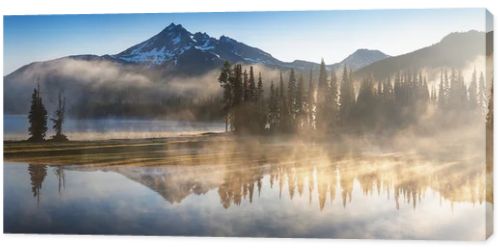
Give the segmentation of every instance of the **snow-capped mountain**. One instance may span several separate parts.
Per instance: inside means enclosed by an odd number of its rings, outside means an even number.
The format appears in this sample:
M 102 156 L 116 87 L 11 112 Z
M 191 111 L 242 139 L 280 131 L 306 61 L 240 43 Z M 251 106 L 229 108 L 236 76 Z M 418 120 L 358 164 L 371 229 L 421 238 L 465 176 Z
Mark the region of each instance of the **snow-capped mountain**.
M 176 25 L 172 23 L 158 34 L 147 40 L 131 47 L 122 52 L 115 55 L 113 57 L 129 62 L 136 63 L 154 64 L 159 65 L 175 59 L 184 53 L 190 50 L 196 50 L 207 51 L 213 49 L 213 44 L 215 39 L 211 39 L 208 35 L 201 33 L 192 34 L 180 25 Z M 212 55 L 217 57 L 215 54 Z
M 131 47 L 111 57 L 130 63 L 151 65 L 155 66 L 168 65 L 181 71 L 184 69 L 192 71 L 196 67 L 201 70 L 207 70 L 220 65 L 225 61 L 245 63 L 258 63 L 276 66 L 282 65 L 283 63 L 262 50 L 244 44 L 226 36 L 221 36 L 219 39 L 212 37 L 205 33 L 198 32 L 193 34 L 185 29 L 182 25 L 172 23 L 159 33 L 147 40 Z
M 205 33 L 198 32 L 194 34 L 185 29 L 182 25 L 172 23 L 159 33 L 147 40 L 131 47 L 122 52 L 111 56 L 115 59 L 124 61 L 129 63 L 142 64 L 157 66 L 168 65 L 172 68 L 182 72 L 194 73 L 194 69 L 205 71 L 221 65 L 225 61 L 229 61 L 234 63 L 255 64 L 262 64 L 268 66 L 280 68 L 293 68 L 305 70 L 313 68 L 317 68 L 320 64 L 300 60 L 296 60 L 292 62 L 284 62 L 275 58 L 270 54 L 257 48 L 249 46 L 232 38 L 223 35 L 219 39 L 212 37 Z M 336 68 L 346 65 L 354 70 L 358 69 L 389 56 L 377 50 L 359 49 L 345 59 L 340 63 L 329 65 L 328 68 Z

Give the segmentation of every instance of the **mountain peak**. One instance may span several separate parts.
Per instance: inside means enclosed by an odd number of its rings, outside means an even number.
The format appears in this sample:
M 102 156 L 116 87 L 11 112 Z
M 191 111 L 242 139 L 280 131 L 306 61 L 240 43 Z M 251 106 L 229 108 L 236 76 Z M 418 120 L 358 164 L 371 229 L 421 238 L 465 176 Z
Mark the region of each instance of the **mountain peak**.
M 146 63 L 161 64 L 166 61 L 173 59 L 175 55 L 182 53 L 194 44 L 193 35 L 180 24 L 171 23 L 159 33 L 143 42 L 133 46 L 118 54 L 114 55 L 114 57 L 128 62 L 139 63 Z
M 376 54 L 388 56 L 388 55 L 379 50 L 363 48 L 359 48 L 361 49 L 358 49 L 352 54 L 350 56 L 354 55 L 370 54 Z
M 167 27 L 162 30 L 165 31 L 169 31 L 180 30 L 184 29 L 185 31 L 185 28 L 180 24 L 176 24 L 172 22 L 173 23 L 170 23 Z
M 468 38 L 482 36 L 485 34 L 476 30 L 470 30 L 466 32 L 454 32 L 450 33 L 444 37 L 442 38 L 441 42 L 445 42 L 452 41 L 458 39 Z
M 172 23 L 169 25 L 161 31 L 161 32 L 156 35 L 158 36 L 162 36 L 162 37 L 175 35 L 180 34 L 187 35 L 191 35 L 191 33 L 185 29 L 182 25 L 173 23 Z
M 197 33 L 193 34 L 193 38 L 197 41 L 199 42 L 204 41 L 208 39 L 210 39 L 210 37 L 207 33 L 203 32 L 195 32 Z
M 237 42 L 236 40 L 231 38 L 224 35 L 220 36 L 219 40 L 222 42 Z
M 346 65 L 354 70 L 356 70 L 375 62 L 386 58 L 390 56 L 378 50 L 367 49 L 365 48 L 361 48 L 359 49 L 358 49 L 347 57 L 341 62 L 340 61 L 340 65 Z

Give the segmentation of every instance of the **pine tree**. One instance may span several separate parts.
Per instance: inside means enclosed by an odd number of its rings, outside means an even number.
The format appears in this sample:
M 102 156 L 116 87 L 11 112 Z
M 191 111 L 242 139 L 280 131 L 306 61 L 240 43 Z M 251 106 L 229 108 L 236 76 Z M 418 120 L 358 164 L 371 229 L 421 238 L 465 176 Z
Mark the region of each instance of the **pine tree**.
M 447 75 L 446 71 L 443 75 L 443 71 L 441 71 L 441 75 L 439 88 L 438 105 L 441 110 L 443 110 L 446 108 L 447 104 L 447 92 L 446 87 L 447 89 L 447 84 L 445 81 L 445 77 L 447 80 Z
M 250 101 L 255 102 L 256 100 L 257 93 L 257 89 L 254 76 L 253 68 L 254 67 L 250 66 L 250 70 L 248 84 L 248 96 Z
M 283 78 L 281 73 L 280 73 L 279 104 L 280 104 L 279 113 L 279 124 L 280 132 L 283 133 L 288 133 L 290 130 L 290 113 L 287 98 L 285 94 L 284 87 L 284 83 Z
M 47 129 L 47 112 L 43 104 L 42 99 L 40 93 L 40 86 L 38 85 L 34 90 L 32 96 L 31 106 L 30 111 L 28 117 L 30 126 L 29 131 L 30 136 L 28 140 L 38 142 L 44 141 Z
M 448 102 L 448 110 L 459 111 L 463 109 L 464 107 L 468 106 L 467 91 L 464 82 L 462 74 L 459 70 L 452 69 L 451 73 L 449 90 L 447 98 Z
M 50 118 L 53 123 L 53 129 L 54 129 L 56 133 L 52 138 L 53 140 L 58 141 L 66 141 L 68 140 L 66 136 L 62 133 L 62 127 L 64 122 L 65 106 L 65 99 L 62 95 L 62 93 L 59 93 L 58 99 L 58 103 L 54 118 Z
M 378 81 L 377 88 L 377 93 L 375 93 L 379 96 L 381 96 L 383 93 L 383 85 L 382 81 Z
M 338 91 L 337 78 L 334 70 L 332 70 L 331 75 L 330 82 L 327 88 L 326 101 L 326 108 L 327 130 L 329 131 L 333 131 L 337 124 L 338 116 Z
M 422 99 L 424 104 L 426 105 L 429 104 L 430 100 L 429 88 L 428 87 L 427 78 L 425 77 L 424 76 L 423 81 L 421 87 L 422 92 L 422 96 L 421 99 Z
M 394 83 L 394 107 L 399 107 L 399 106 L 402 102 L 401 103 L 402 91 L 401 78 L 401 74 L 402 73 L 398 72 L 395 78 Z
M 479 78 L 479 79 L 478 102 L 479 108 L 483 116 L 485 113 L 485 109 L 487 101 L 486 96 L 486 89 L 484 76 L 482 71 Z
M 348 73 L 346 65 L 344 66 L 341 83 L 340 87 L 339 106 L 340 104 L 339 111 L 339 115 L 340 121 L 342 125 L 346 125 L 350 117 L 355 100 L 354 88 L 352 84 L 352 80 L 351 73 Z
M 450 84 L 449 91 L 449 95 L 450 99 L 452 99 L 457 96 L 458 96 L 458 85 L 459 87 L 458 78 L 458 71 L 452 67 L 450 75 L 450 79 L 449 86 Z M 454 101 L 456 100 L 451 100 L 452 103 L 456 102 Z
M 236 64 L 238 65 L 235 65 L 233 70 L 234 72 L 234 79 L 232 82 L 234 92 L 233 95 L 234 95 L 233 102 L 233 107 L 236 107 L 242 103 L 244 95 L 242 74 L 242 67 L 240 64 Z
M 245 102 L 250 100 L 251 92 L 249 85 L 248 76 L 248 74 L 246 70 L 244 70 L 243 73 L 243 88 L 242 86 L 243 92 L 243 101 Z
M 281 99 L 285 99 L 286 98 L 284 92 L 284 83 L 282 74 L 280 71 L 280 78 L 279 82 L 280 80 L 279 87 L 279 96 Z
M 491 134 L 492 133 L 493 127 L 493 122 L 494 110 L 493 101 L 494 97 L 493 88 L 493 80 L 491 83 L 490 91 L 488 99 L 487 110 L 486 118 L 487 124 L 487 128 L 488 126 L 491 130 Z
M 387 127 L 395 124 L 394 120 L 396 117 L 395 118 L 396 112 L 396 107 L 394 103 L 395 101 L 395 92 L 391 82 L 392 81 L 390 77 L 389 77 L 384 81 L 383 86 L 383 97 L 381 106 L 383 111 L 382 110 L 383 121 L 382 126 Z
M 295 94 L 295 101 L 294 106 L 295 104 L 294 110 L 295 110 L 297 114 L 302 114 L 305 112 L 304 109 L 304 105 L 306 97 L 305 96 L 305 91 L 303 75 L 301 74 L 298 81 L 297 88 Z
M 423 73 L 419 73 L 417 86 L 418 90 L 418 95 L 415 100 L 413 104 L 415 106 L 415 111 L 414 118 L 418 120 L 421 116 L 421 115 L 425 114 L 429 106 L 430 102 L 430 95 L 427 80 L 428 79 L 421 74 Z
M 325 63 L 323 59 L 322 60 L 320 66 L 318 81 L 317 96 L 317 101 L 316 105 L 317 109 L 316 116 L 316 127 L 319 131 L 324 132 L 328 129 L 328 120 L 327 109 L 328 111 L 327 104 L 328 87 L 327 76 L 327 72 Z
M 243 85 L 243 77 L 242 68 L 240 64 L 236 64 L 234 68 L 234 78 L 232 82 L 233 96 L 232 112 L 234 117 L 231 125 L 235 132 L 239 133 L 242 129 L 244 122 L 244 116 L 245 118 L 243 103 L 244 94 Z
M 327 75 L 326 66 L 324 61 L 323 58 L 320 65 L 320 69 L 318 81 L 318 90 L 317 99 L 318 105 L 324 103 L 325 95 L 327 87 Z
M 478 104 L 477 95 L 478 95 L 477 90 L 477 81 L 476 70 L 474 69 L 472 76 L 471 82 L 468 89 L 469 102 L 469 106 L 471 110 L 475 110 L 477 108 Z
M 295 93 L 295 97 L 294 110 L 296 114 L 296 124 L 297 128 L 302 129 L 304 126 L 306 122 L 305 100 L 304 83 L 303 75 L 301 74 L 298 81 L 297 88 Z
M 270 96 L 268 106 L 269 104 L 269 110 L 268 119 L 269 129 L 271 133 L 275 133 L 278 128 L 279 124 L 279 96 L 278 92 L 275 88 L 273 83 L 271 80 L 270 92 Z
M 437 97 L 435 84 L 433 82 L 431 90 L 431 94 L 430 101 L 432 105 L 435 105 L 437 101 Z
M 391 83 L 391 79 L 390 77 L 386 79 L 383 84 L 383 92 L 384 98 L 387 102 L 389 100 L 394 96 L 392 96 L 394 93 L 393 88 Z
M 263 133 L 265 129 L 266 123 L 266 113 L 267 115 L 264 99 L 264 93 L 262 77 L 261 73 L 259 72 L 257 87 L 256 94 L 257 103 L 256 110 L 257 108 L 258 128 L 258 133 Z
M 374 123 L 376 118 L 374 111 L 374 107 L 376 107 L 376 91 L 374 88 L 374 82 L 372 78 L 365 78 L 362 82 L 360 87 L 358 96 L 355 107 L 355 118 L 360 122 L 359 125 L 364 126 L 368 129 L 369 128 L 373 128 Z
M 225 131 L 228 132 L 228 128 L 230 121 L 230 113 L 233 102 L 232 97 L 233 99 L 232 81 L 233 77 L 230 63 L 227 61 L 225 61 L 218 79 L 218 81 L 223 89 L 223 111 L 225 115 L 224 117 L 225 121 Z
M 39 141 L 43 140 L 39 132 L 39 125 L 37 120 L 38 114 L 38 88 L 35 88 L 32 95 L 30 111 L 28 117 L 29 123 L 30 125 L 29 130 L 29 134 L 32 136 L 28 139 L 34 141 Z
M 492 172 L 493 170 L 493 159 L 494 151 L 493 153 L 494 143 L 494 138 L 493 140 L 494 134 L 494 117 L 494 110 L 493 112 L 494 106 L 493 81 L 492 79 L 490 87 L 490 91 L 488 99 L 487 111 L 486 116 L 486 167 L 488 172 Z
M 314 121 L 315 115 L 315 105 L 316 107 L 315 98 L 315 90 L 313 80 L 313 73 L 311 68 L 309 76 L 309 85 L 307 95 L 307 122 L 310 130 L 314 129 L 315 125 Z
M 263 100 L 264 91 L 263 86 L 262 76 L 260 72 L 259 73 L 259 74 L 257 86 L 257 100 Z
M 466 86 L 465 83 L 464 77 L 461 71 L 459 71 L 458 74 L 458 99 L 461 100 L 459 107 L 460 110 L 468 109 L 469 107 L 470 102 L 468 98 L 468 91 Z
M 287 99 L 288 105 L 288 109 L 290 112 L 290 117 L 292 125 L 294 123 L 297 112 L 296 107 L 296 101 L 297 81 L 295 75 L 294 69 L 291 69 L 289 77 L 288 88 Z

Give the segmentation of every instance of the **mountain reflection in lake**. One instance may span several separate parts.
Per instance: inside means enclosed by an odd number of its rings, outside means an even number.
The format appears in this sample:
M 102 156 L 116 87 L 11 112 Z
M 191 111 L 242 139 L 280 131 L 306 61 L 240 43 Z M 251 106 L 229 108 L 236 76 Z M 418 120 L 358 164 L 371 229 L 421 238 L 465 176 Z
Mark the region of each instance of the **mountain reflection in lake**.
M 331 154 L 310 148 L 297 150 L 286 159 L 275 160 L 255 154 L 229 153 L 228 162 L 210 162 L 199 152 L 189 156 L 189 165 L 183 162 L 162 167 L 120 166 L 50 166 L 38 164 L 4 163 L 4 231 L 13 233 L 143 234 L 148 235 L 259 236 L 294 237 L 449 239 L 484 239 L 489 224 L 486 220 L 486 214 L 492 211 L 491 173 L 484 168 L 484 160 L 479 156 L 460 156 L 460 150 L 453 156 L 439 158 L 418 154 L 379 153 L 375 154 Z

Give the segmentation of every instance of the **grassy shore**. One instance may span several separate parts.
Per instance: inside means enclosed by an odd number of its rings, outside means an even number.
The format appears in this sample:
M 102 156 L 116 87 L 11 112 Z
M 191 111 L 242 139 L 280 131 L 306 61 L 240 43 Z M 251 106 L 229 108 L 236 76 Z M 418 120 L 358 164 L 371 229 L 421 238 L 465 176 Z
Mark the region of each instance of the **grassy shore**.
M 4 161 L 18 162 L 41 163 L 55 165 L 84 165 L 101 166 L 124 165 L 139 165 L 143 166 L 154 165 L 165 165 L 183 162 L 183 159 L 192 159 L 192 155 L 197 155 L 197 158 L 203 158 L 203 152 L 207 150 L 207 146 L 222 145 L 232 139 L 224 134 L 200 134 L 200 135 L 163 138 L 135 139 L 123 139 L 88 141 L 48 142 L 36 143 L 25 141 L 4 141 Z
M 76 165 L 101 167 L 124 166 L 139 166 L 143 167 L 152 166 L 185 165 L 215 165 L 219 164 L 228 165 L 250 164 L 254 163 L 279 161 L 283 162 L 291 156 L 300 155 L 303 159 L 305 150 L 313 159 L 315 151 L 305 146 L 297 146 L 297 142 L 290 143 L 289 139 L 280 137 L 270 140 L 260 136 L 238 136 L 222 133 L 207 133 L 198 135 L 161 138 L 137 139 L 125 139 L 85 141 L 51 142 L 36 143 L 24 141 L 4 141 L 4 160 L 11 162 L 37 163 L 51 165 Z

